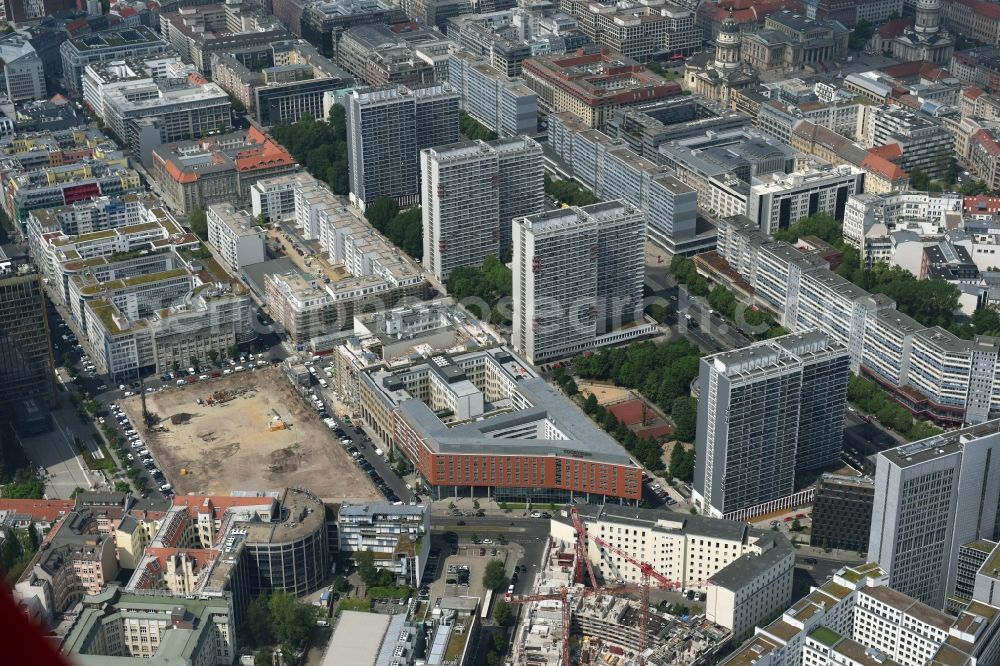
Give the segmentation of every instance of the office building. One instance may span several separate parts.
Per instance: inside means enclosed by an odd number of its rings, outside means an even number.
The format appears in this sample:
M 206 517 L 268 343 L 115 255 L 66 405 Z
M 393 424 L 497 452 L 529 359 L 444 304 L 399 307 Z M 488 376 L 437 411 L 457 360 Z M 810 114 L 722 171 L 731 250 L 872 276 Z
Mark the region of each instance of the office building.
M 680 85 L 660 77 L 635 60 L 619 55 L 606 47 L 573 54 L 541 56 L 525 60 L 523 64 L 523 76 L 526 86 L 538 95 L 540 109 L 547 113 L 567 111 L 575 114 L 590 128 L 602 129 L 618 109 L 681 94 Z
M 237 620 L 230 598 L 225 596 L 195 598 L 190 595 L 130 591 L 125 593 L 119 587 L 110 587 L 105 591 L 84 596 L 79 616 L 72 624 L 60 647 L 60 651 L 68 659 L 81 666 L 101 666 L 112 663 L 128 666 L 159 662 L 170 663 L 175 661 L 206 666 L 224 666 L 232 663 L 238 653 Z
M 240 101 L 262 126 L 271 126 L 283 122 L 294 123 L 306 114 L 315 119 L 325 119 L 323 111 L 323 98 L 326 93 L 350 87 L 355 82 L 351 76 L 317 51 L 313 46 L 302 40 L 289 40 L 265 44 L 233 52 L 212 54 L 212 80 Z
M 647 563 L 670 580 L 682 581 L 686 587 L 706 593 L 705 612 L 707 619 L 731 630 L 734 636 L 741 636 L 788 604 L 790 599 L 794 564 L 794 550 L 784 536 L 770 531 L 760 530 L 736 521 L 607 504 L 600 507 L 586 505 L 577 508 L 588 535 L 588 556 L 597 575 L 606 581 L 621 581 L 630 586 L 642 582 L 642 573 L 610 548 L 620 549 L 636 560 Z M 573 523 L 566 511 L 560 511 L 551 519 L 550 536 L 562 544 L 576 544 L 576 534 Z M 696 585 L 711 580 L 715 583 L 704 587 Z
M 400 86 L 386 89 L 353 91 L 345 100 L 351 192 L 350 200 L 363 209 L 381 196 L 393 197 L 402 207 L 419 203 L 420 193 L 419 151 L 425 148 L 453 143 L 459 140 L 459 97 L 448 84 L 434 86 L 411 89 Z
M 103 120 L 107 117 L 106 99 L 112 90 L 127 91 L 131 88 L 151 83 L 159 79 L 171 79 L 177 82 L 187 79 L 189 75 L 196 71 L 192 66 L 184 63 L 176 53 L 168 52 L 90 63 L 84 69 L 81 85 L 83 93 L 83 101 L 95 115 Z
M 623 501 L 634 502 L 641 498 L 641 470 L 619 444 L 590 421 L 571 401 L 542 379 L 524 361 L 502 346 L 454 355 L 445 353 L 390 366 L 380 363 L 359 371 L 357 409 L 375 438 L 398 455 L 403 454 L 415 468 L 422 484 L 434 499 L 464 495 L 493 497 L 497 502 L 518 502 Z
M 600 46 L 631 59 L 641 62 L 647 62 L 655 56 L 690 56 L 702 43 L 702 30 L 695 25 L 696 18 L 693 9 L 661 0 L 638 2 L 623 2 L 612 5 L 603 5 L 574 0 L 561 3 L 561 8 L 577 20 L 580 31 Z
M 993 554 L 997 547 L 998 543 L 985 539 L 978 539 L 971 542 L 961 545 L 958 552 L 954 586 L 946 599 L 945 611 L 956 615 L 973 600 L 977 580 L 982 569 L 984 577 L 989 577 L 994 575 L 992 568 L 996 563 Z M 983 566 L 990 561 L 990 565 L 983 571 Z M 987 596 L 980 600 L 988 600 Z
M 337 515 L 338 550 L 350 557 L 357 552 L 370 552 L 374 554 L 374 566 L 391 572 L 395 575 L 397 584 L 416 587 L 421 584 L 430 549 L 430 509 L 423 505 L 394 505 L 388 502 L 374 502 L 355 505 L 347 503 L 341 505 Z
M 139 26 L 134 28 L 118 29 L 88 34 L 69 39 L 60 46 L 63 78 L 67 89 L 71 94 L 80 95 L 82 91 L 82 79 L 84 70 L 88 64 L 139 56 L 163 53 L 169 49 L 167 42 L 160 38 L 156 32 L 145 26 Z
M 11 416 L 13 407 L 28 399 L 36 399 L 42 403 L 50 403 L 55 399 L 54 364 L 41 275 L 30 270 L 27 264 L 8 271 L 0 271 L 0 410 Z
M 997 540 L 1000 496 L 1000 459 L 995 452 L 1000 445 L 1000 421 L 990 421 L 883 451 L 877 457 L 875 479 L 876 489 L 871 534 L 867 552 L 887 573 L 892 588 L 937 608 L 944 606 L 946 596 L 954 589 L 960 546 L 978 539 Z
M 516 7 L 506 10 L 464 15 L 449 19 L 447 31 L 448 38 L 462 46 L 461 50 L 483 58 L 498 71 L 510 77 L 519 77 L 522 72 L 523 61 L 539 53 L 558 54 L 573 52 L 580 48 L 593 44 L 593 40 L 578 29 L 578 21 L 556 7 L 536 6 L 529 8 Z
M 790 495 L 795 489 L 795 473 L 820 468 L 840 460 L 849 366 L 847 349 L 827 334 L 814 330 L 784 336 L 751 346 L 702 358 L 698 384 L 699 398 L 693 502 L 706 515 L 723 516 Z
M 206 213 L 208 229 L 208 241 L 218 252 L 230 271 L 239 275 L 242 268 L 248 265 L 265 261 L 266 232 L 247 211 L 237 209 L 227 203 L 216 203 L 208 206 Z
M 421 150 L 421 200 L 423 220 L 423 264 L 441 284 L 446 284 L 451 271 L 462 266 L 479 267 L 490 254 L 504 260 L 510 255 L 512 222 L 515 218 L 540 212 L 544 206 L 542 148 L 530 137 L 519 137 L 488 142 L 470 141 Z
M 447 80 L 452 87 L 460 96 L 463 110 L 482 124 L 501 136 L 525 135 L 534 136 L 538 131 L 538 96 L 519 79 L 511 78 L 491 65 L 486 58 L 460 50 L 449 54 Z
M 4 61 L 3 77 L 4 89 L 10 103 L 29 102 L 45 99 L 47 93 L 44 62 L 35 49 L 29 35 L 14 32 L 0 37 L 0 57 Z
M 192 77 L 181 81 L 159 80 L 138 83 L 123 90 L 112 90 L 104 97 L 104 119 L 107 127 L 140 158 L 145 167 L 152 166 L 152 151 L 161 144 L 229 132 L 232 128 L 232 107 L 227 93 L 215 83 Z
M 177 7 L 177 11 L 158 14 L 160 32 L 168 43 L 180 54 L 184 61 L 193 64 L 201 74 L 207 75 L 211 72 L 212 58 L 217 53 L 231 53 L 248 47 L 263 46 L 274 42 L 288 39 L 288 33 L 276 18 L 245 6 L 240 2 L 231 0 L 223 4 L 200 4 L 191 6 Z
M 354 26 L 343 33 L 338 48 L 338 63 L 364 84 L 376 87 L 399 85 L 414 87 L 442 82 L 447 79 L 449 53 L 455 45 L 436 29 L 419 27 L 409 24 L 404 29 L 380 24 Z
M 875 562 L 856 566 L 844 567 L 769 624 L 755 629 L 755 635 L 722 662 L 721 666 L 794 666 L 801 663 L 816 666 L 913 666 L 991 663 L 997 659 L 1000 643 L 998 635 L 1000 609 L 978 600 L 965 605 L 954 615 L 945 614 L 889 587 L 887 575 Z
M 153 150 L 151 175 L 156 182 L 167 205 L 179 214 L 188 214 L 196 208 L 205 208 L 212 203 L 249 202 L 252 185 L 261 180 L 296 171 L 297 167 L 295 160 L 287 150 L 257 128 L 252 127 L 248 130 L 161 145 Z
M 712 226 L 699 233 L 697 221 L 697 193 L 663 167 L 629 150 L 624 139 L 612 139 L 597 130 L 593 130 L 573 114 L 565 112 L 549 114 L 549 146 L 564 163 L 566 174 L 590 189 L 601 200 L 620 199 L 644 212 L 649 239 L 672 254 L 687 254 L 715 246 L 715 234 Z
M 866 148 L 894 145 L 898 146 L 896 159 L 899 166 L 909 173 L 918 168 L 933 179 L 943 178 L 954 156 L 955 139 L 951 132 L 917 111 L 901 108 L 883 106 L 868 110 L 864 117 L 863 130 L 863 141 Z
M 515 219 L 513 231 L 513 347 L 535 365 L 591 350 L 597 347 L 649 334 L 648 326 L 642 322 L 642 291 L 644 268 L 645 223 L 642 213 L 629 204 L 619 201 L 609 201 L 588 206 L 567 208 Z
M 875 490 L 874 481 L 869 477 L 857 477 L 826 473 L 821 476 L 816 489 L 811 516 L 810 546 L 850 550 L 866 552 L 870 533 Z
M 836 167 L 787 174 L 781 173 L 771 173 L 754 181 L 750 189 L 746 207 L 746 216 L 758 225 L 759 229 L 768 235 L 786 229 L 797 220 L 816 213 L 828 213 L 838 220 L 842 220 L 849 195 L 860 194 L 864 191 L 865 172 L 849 164 Z
M 300 21 L 301 31 L 300 36 L 315 46 L 321 54 L 336 61 L 340 41 L 344 32 L 352 27 L 359 25 L 378 24 L 390 25 L 408 21 L 407 15 L 403 8 L 382 0 L 323 0 L 309 3 L 303 8 Z M 275 4 L 277 14 L 280 2 Z M 289 26 L 295 30 L 294 23 Z
M 713 217 L 745 214 L 752 185 L 773 174 L 781 176 L 798 171 L 805 157 L 788 146 L 753 128 L 741 126 L 728 129 L 707 128 L 659 145 L 658 149 L 649 157 L 673 171 L 676 178 L 697 192 L 699 208 Z

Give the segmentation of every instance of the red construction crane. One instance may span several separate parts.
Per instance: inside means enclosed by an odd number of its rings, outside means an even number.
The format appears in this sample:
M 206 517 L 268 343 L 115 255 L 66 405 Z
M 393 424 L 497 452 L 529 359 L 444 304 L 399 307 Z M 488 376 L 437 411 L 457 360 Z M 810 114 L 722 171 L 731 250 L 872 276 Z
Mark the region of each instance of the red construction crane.
M 641 577 L 639 589 L 641 596 L 639 648 L 639 666 L 645 666 L 645 660 L 643 654 L 646 648 L 649 611 L 649 591 L 651 584 L 651 579 L 655 580 L 659 588 L 669 590 L 687 587 L 703 587 L 709 585 L 709 581 L 686 583 L 682 581 L 674 581 L 654 569 L 650 564 L 639 561 L 623 550 L 595 536 L 593 541 L 600 547 L 606 549 L 612 553 L 621 557 L 627 562 L 639 569 Z M 634 591 L 635 587 L 619 587 L 598 589 L 598 593 L 622 594 Z
M 571 519 L 577 535 L 576 543 L 574 571 L 574 581 L 580 584 L 585 584 L 583 578 L 584 566 L 590 579 L 590 585 L 595 588 L 599 587 L 595 577 L 588 551 L 587 536 L 586 527 L 579 515 L 577 507 L 573 506 L 571 509 Z

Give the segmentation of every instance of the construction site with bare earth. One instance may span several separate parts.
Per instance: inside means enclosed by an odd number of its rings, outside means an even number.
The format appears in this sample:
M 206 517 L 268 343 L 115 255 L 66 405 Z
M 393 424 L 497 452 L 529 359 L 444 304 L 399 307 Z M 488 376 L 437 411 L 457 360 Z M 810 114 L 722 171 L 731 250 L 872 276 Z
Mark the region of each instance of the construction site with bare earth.
M 368 478 L 356 465 L 328 428 L 296 392 L 284 374 L 278 368 L 268 368 L 195 383 L 146 395 L 146 407 L 160 422 L 151 428 L 141 426 L 143 438 L 155 460 L 178 494 L 190 493 L 228 495 L 234 490 L 300 487 L 313 492 L 325 500 L 362 502 L 376 500 L 381 497 Z M 142 424 L 142 398 L 135 396 L 121 402 L 133 424 Z

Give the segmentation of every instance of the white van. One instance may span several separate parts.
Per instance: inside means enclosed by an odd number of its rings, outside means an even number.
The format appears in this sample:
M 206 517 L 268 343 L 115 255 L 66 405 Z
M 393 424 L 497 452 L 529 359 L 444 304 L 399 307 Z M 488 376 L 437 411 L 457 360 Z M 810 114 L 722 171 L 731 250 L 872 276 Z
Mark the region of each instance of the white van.
M 234 372 L 242 372 L 244 369 L 245 368 L 241 365 L 234 367 Z
M 328 384 L 325 379 L 320 378 L 318 381 L 319 381 L 320 386 L 324 389 L 328 387 Z
M 378 448 L 376 448 L 375 451 L 376 455 L 381 456 L 383 455 L 383 453 L 382 449 Z

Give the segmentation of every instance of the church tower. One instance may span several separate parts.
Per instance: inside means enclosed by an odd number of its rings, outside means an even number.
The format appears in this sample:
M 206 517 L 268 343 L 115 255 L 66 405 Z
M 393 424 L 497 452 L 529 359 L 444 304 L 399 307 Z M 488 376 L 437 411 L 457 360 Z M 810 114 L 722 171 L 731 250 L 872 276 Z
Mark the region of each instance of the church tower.
M 721 24 L 715 43 L 715 68 L 719 70 L 732 70 L 741 68 L 741 43 L 742 37 L 739 26 L 731 11 L 728 16 Z
M 937 33 L 940 26 L 940 20 L 942 8 L 941 0 L 917 0 L 914 27 L 914 31 L 919 35 L 929 36 Z

